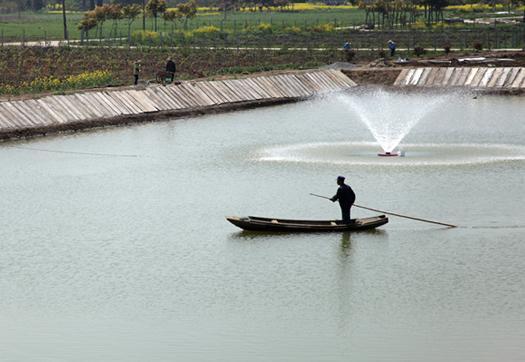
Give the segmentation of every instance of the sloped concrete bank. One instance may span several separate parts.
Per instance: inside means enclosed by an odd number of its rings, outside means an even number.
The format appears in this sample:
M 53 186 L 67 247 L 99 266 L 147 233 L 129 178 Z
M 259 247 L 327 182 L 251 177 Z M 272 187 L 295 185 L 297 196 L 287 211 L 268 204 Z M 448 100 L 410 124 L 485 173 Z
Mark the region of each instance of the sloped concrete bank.
M 356 68 L 358 69 L 346 70 L 342 70 L 346 75 L 359 85 L 371 85 L 388 86 L 392 86 L 401 72 L 403 68 Z
M 344 73 L 361 86 L 376 85 L 413 90 L 434 89 L 444 91 L 448 89 L 462 89 L 489 94 L 515 95 L 525 93 L 525 67 L 486 67 L 438 67 L 374 68 L 364 68 L 352 70 L 345 70 Z
M 491 93 L 522 93 L 525 89 L 525 67 L 429 67 L 422 68 L 408 68 L 402 70 L 393 85 L 398 87 L 455 88 L 465 88 L 473 90 Z
M 339 70 L 314 70 L 262 75 L 237 79 L 231 79 L 211 81 L 190 81 L 168 86 L 154 85 L 142 88 L 88 91 L 65 95 L 55 95 L 32 99 L 0 102 L 0 140 L 30 137 L 52 133 L 155 120 L 170 117 L 177 117 L 217 112 L 291 102 L 309 98 L 322 93 L 344 90 L 357 85 Z

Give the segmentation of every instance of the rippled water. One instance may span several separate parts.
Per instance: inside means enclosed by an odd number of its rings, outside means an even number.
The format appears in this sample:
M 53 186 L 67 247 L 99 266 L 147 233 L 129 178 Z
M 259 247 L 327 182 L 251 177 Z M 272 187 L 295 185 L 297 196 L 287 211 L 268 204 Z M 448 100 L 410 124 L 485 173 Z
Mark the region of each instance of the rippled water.
M 394 153 L 397 157 L 377 157 L 384 154 L 382 151 L 378 152 L 377 143 L 371 142 L 325 142 L 321 143 L 310 143 L 275 146 L 262 149 L 256 159 L 262 161 L 320 163 L 356 166 L 375 165 L 386 167 L 442 166 L 471 165 L 517 160 L 525 160 L 525 147 L 517 145 L 477 144 L 455 144 L 451 143 L 437 144 L 428 143 L 422 144 L 405 144 L 403 149 Z
M 519 361 L 525 359 L 525 210 L 525 163 L 522 150 L 525 145 L 524 102 L 522 98 L 479 97 L 455 99 L 438 112 L 429 112 L 402 141 L 407 156 L 392 161 L 376 158 L 371 132 L 336 97 L 291 105 L 99 131 L 0 145 L 2 211 L 0 226 L 0 359 L 10 361 L 81 360 L 322 361 Z M 346 175 L 360 204 L 458 224 L 457 230 L 392 217 L 389 224 L 375 232 L 348 234 L 257 235 L 241 232 L 223 219 L 229 214 L 303 218 L 338 218 L 338 205 L 307 195 L 312 192 L 330 196 L 336 191 L 335 176 Z M 353 216 L 365 216 L 371 213 L 354 209 Z

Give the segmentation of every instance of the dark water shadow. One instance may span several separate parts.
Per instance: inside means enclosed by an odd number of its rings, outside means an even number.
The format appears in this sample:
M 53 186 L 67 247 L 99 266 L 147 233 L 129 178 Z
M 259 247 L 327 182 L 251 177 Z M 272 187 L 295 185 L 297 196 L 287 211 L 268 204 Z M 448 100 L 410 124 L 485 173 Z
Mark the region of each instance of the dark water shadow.
M 355 272 L 354 267 L 354 253 L 355 251 L 352 244 L 352 237 L 356 237 L 349 232 L 341 233 L 340 241 L 337 254 L 335 279 L 337 287 L 337 303 L 335 311 L 336 315 L 337 330 L 340 335 L 347 336 L 351 336 L 352 326 L 353 311 L 352 308 L 352 292 L 354 288 L 354 280 L 353 280 Z
M 340 252 L 339 256 L 340 262 L 344 262 L 350 255 L 352 243 L 351 245 L 351 233 L 347 232 L 345 232 L 341 234 L 340 248 Z
M 350 232 L 346 231 L 347 232 L 269 232 L 247 231 L 242 231 L 230 234 L 230 239 L 240 241 L 259 240 L 271 238 L 279 239 L 297 237 L 309 237 L 332 236 L 339 234 L 341 235 L 341 245 L 345 245 L 349 246 L 350 242 L 350 235 L 369 235 L 382 236 L 387 234 L 385 230 L 377 229 L 372 229 L 370 230 L 366 230 Z

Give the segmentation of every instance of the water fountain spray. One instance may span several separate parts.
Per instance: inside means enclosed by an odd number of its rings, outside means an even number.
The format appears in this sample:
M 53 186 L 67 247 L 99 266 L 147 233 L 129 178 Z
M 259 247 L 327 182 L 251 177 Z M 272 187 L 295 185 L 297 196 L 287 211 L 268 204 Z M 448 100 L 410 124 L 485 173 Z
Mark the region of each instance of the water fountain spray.
M 367 90 L 363 92 L 352 94 L 344 94 L 340 95 L 340 100 L 344 103 L 348 105 L 351 110 L 357 114 L 359 118 L 368 128 L 382 149 L 377 155 L 383 157 L 389 157 L 404 156 L 403 152 L 396 149 L 403 139 L 411 130 L 423 117 L 445 101 L 448 97 L 447 95 L 425 94 L 414 94 L 409 97 L 402 93 L 386 91 L 381 88 L 371 90 Z

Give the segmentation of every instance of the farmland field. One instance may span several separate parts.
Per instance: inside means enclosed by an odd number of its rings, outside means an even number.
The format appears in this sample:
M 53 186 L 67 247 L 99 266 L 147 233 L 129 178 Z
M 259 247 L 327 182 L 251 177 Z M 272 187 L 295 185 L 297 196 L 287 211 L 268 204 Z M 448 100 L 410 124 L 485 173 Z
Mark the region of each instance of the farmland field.
M 295 28 L 303 31 L 324 24 L 330 24 L 331 32 L 336 33 L 365 24 L 365 11 L 354 7 L 336 7 L 314 8 L 307 10 L 281 11 L 241 11 L 230 13 L 225 16 L 217 11 L 207 10 L 198 12 L 196 17 L 188 21 L 185 28 L 182 22 L 171 23 L 158 19 L 158 31 L 168 33 L 178 30 L 190 31 L 207 26 L 213 26 L 236 36 L 243 33 L 248 29 L 255 28 L 262 23 L 270 25 L 273 32 L 281 32 L 286 29 Z M 19 14 L 5 14 L 0 16 L 0 38 L 1 42 L 63 39 L 62 15 L 57 12 L 23 12 Z M 501 17 L 505 15 L 489 11 L 483 12 L 463 10 L 454 8 L 444 11 L 444 17 L 478 18 L 489 17 Z M 81 39 L 81 33 L 76 27 L 83 16 L 83 12 L 68 12 L 67 17 L 69 39 Z M 452 28 L 452 30 L 463 29 L 477 31 L 477 29 L 492 29 L 485 25 L 461 25 L 455 24 L 453 27 L 445 26 L 445 29 Z M 122 20 L 118 23 L 116 36 L 121 37 L 127 37 L 127 27 L 126 20 Z M 112 26 L 112 21 L 105 21 L 102 26 L 102 37 L 108 37 Z M 131 32 L 142 30 L 142 19 L 140 15 L 131 25 Z M 148 17 L 146 21 L 146 29 L 151 31 L 154 27 L 153 19 Z M 425 28 L 422 19 L 417 22 L 417 29 L 421 30 Z M 428 30 L 439 31 L 444 29 L 439 26 L 434 26 Z M 513 13 L 508 15 L 519 17 L 522 13 Z
M 282 28 L 292 26 L 306 27 L 324 23 L 332 23 L 339 27 L 344 27 L 362 24 L 364 20 L 364 11 L 357 9 L 345 9 L 341 10 L 325 10 L 302 12 L 240 12 L 228 15 L 225 21 L 222 14 L 214 12 L 203 13 L 188 21 L 187 29 L 190 30 L 205 26 L 212 25 L 233 31 L 249 26 L 255 26 L 261 23 L 268 23 L 277 28 Z M 24 35 L 26 40 L 57 39 L 62 39 L 63 35 L 62 20 L 61 14 L 53 13 L 41 13 L 37 14 L 28 12 L 19 17 L 15 14 L 0 16 L 0 30 L 4 41 L 19 40 Z M 76 27 L 82 17 L 82 13 L 78 12 L 68 13 L 68 28 L 71 39 L 80 39 L 80 32 Z M 171 31 L 171 24 L 159 20 L 160 31 Z M 132 25 L 132 31 L 142 30 L 142 19 L 138 18 Z M 124 37 L 127 33 L 126 21 L 121 21 L 119 32 Z M 153 30 L 153 22 L 152 18 L 146 18 L 146 26 L 147 30 Z M 103 33 L 107 34 L 111 26 L 109 21 L 103 25 L 104 29 Z M 176 28 L 182 28 L 182 24 L 178 23 Z
M 140 58 L 143 64 L 141 75 L 141 80 L 155 79 L 155 73 L 165 67 L 166 57 L 171 56 L 177 64 L 177 79 L 187 79 L 234 73 L 248 73 L 271 70 L 311 68 L 341 60 L 342 53 L 331 51 L 281 51 L 210 49 L 179 49 L 175 51 L 168 48 L 114 48 L 110 50 L 96 47 L 60 47 L 52 48 L 30 47 L 4 47 L 0 53 L 0 94 L 18 94 L 13 87 L 19 87 L 41 77 L 50 77 L 62 79 L 71 75 L 78 75 L 86 72 L 105 71 L 110 73 L 112 80 L 111 85 L 124 85 L 132 83 L 132 64 Z

